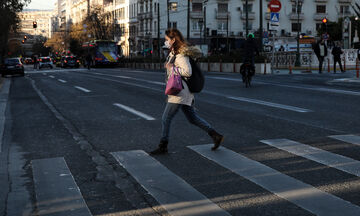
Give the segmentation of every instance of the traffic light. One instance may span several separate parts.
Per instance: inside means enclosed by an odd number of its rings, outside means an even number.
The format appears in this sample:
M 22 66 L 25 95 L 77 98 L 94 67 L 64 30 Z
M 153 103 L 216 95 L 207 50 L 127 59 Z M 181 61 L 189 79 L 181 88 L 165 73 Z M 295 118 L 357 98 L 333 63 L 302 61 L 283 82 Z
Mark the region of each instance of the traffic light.
M 23 45 L 25 42 L 25 40 L 22 40 Z
M 326 24 L 328 20 L 326 19 L 328 18 L 323 18 L 322 21 L 322 23 Z
M 25 42 L 27 40 L 27 36 L 25 34 L 24 38 Z
M 33 21 L 33 28 L 37 28 L 37 22 L 35 21 Z

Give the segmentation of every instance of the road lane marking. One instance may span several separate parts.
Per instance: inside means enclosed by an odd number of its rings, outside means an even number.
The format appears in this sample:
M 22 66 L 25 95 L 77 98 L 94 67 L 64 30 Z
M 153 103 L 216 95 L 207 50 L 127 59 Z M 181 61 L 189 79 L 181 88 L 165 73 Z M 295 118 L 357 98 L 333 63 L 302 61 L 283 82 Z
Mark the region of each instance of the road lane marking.
M 348 135 L 333 135 L 328 137 L 335 139 L 349 143 L 357 145 L 360 145 L 360 136 L 355 135 L 351 135 L 352 134 Z
M 80 215 L 87 216 L 92 216 L 75 181 L 63 157 L 59 157 L 57 158 L 42 159 L 32 160 L 31 162 L 33 173 L 34 182 L 36 197 L 36 202 L 38 213 L 38 215 L 46 215 L 71 216 L 76 216 Z
M 312 112 L 311 110 L 297 107 L 286 105 L 269 102 L 260 100 L 253 99 L 242 97 L 230 97 L 228 96 L 227 98 L 240 101 L 252 103 L 268 106 L 283 109 L 298 112 L 302 113 L 311 112 Z
M 125 110 L 138 116 L 147 120 L 154 120 L 156 119 L 148 115 L 138 111 L 132 108 L 118 103 L 114 103 L 113 105 Z
M 320 190 L 308 184 L 302 182 L 296 179 L 281 173 L 276 170 L 248 158 L 242 155 L 225 148 L 221 147 L 216 151 L 211 151 L 212 143 L 207 145 L 187 146 L 191 149 L 206 158 L 253 182 L 278 196 L 287 200 L 316 215 L 323 216 L 352 215 L 360 215 L 360 207 L 349 202 L 341 199 L 333 195 Z
M 67 83 L 67 81 L 60 79 L 57 80 L 63 83 Z
M 74 86 L 75 88 L 87 93 L 91 92 L 91 91 L 85 88 L 77 86 Z
M 115 77 L 127 79 L 131 79 L 131 77 L 126 76 L 122 76 L 118 75 L 120 76 L 115 76 Z
M 266 84 L 276 86 L 291 88 L 302 89 L 313 91 L 329 92 L 333 93 L 349 95 L 356 96 L 360 96 L 360 92 L 347 90 L 335 89 L 326 88 L 322 87 L 310 86 L 299 86 L 291 85 L 276 83 L 269 82 L 253 81 L 256 83 L 262 84 Z M 242 82 L 242 80 L 240 79 L 231 78 L 217 77 L 207 77 L 207 78 L 223 80 L 234 81 L 238 82 Z
M 203 215 L 220 216 L 224 215 L 228 216 L 231 215 L 212 202 L 186 182 L 178 176 L 176 175 L 160 163 L 145 152 L 141 150 L 136 150 L 132 151 L 114 152 L 111 153 L 121 166 L 125 168 L 148 193 L 157 200 L 162 207 L 171 215 L 177 216 L 184 215 L 188 216 Z
M 203 91 L 203 93 L 205 93 L 223 97 L 234 100 L 259 104 L 273 107 L 283 109 L 289 110 L 302 113 L 309 112 L 314 112 L 311 110 L 302 108 L 286 105 L 278 104 L 264 101 L 253 99 L 241 97 L 235 97 L 218 93 L 207 91 Z M 165 83 L 153 81 L 150 81 L 142 79 L 132 78 L 130 76 L 130 79 L 135 80 L 142 81 L 159 85 L 165 86 Z M 85 75 L 88 76 L 109 81 L 120 82 L 116 80 L 115 80 L 96 77 L 89 75 Z M 119 83 L 122 83 L 130 85 L 135 85 L 137 84 L 133 84 L 121 82 Z M 107 75 L 105 76 L 115 77 L 117 76 Z
M 52 78 L 56 78 L 54 76 L 51 75 L 48 77 Z
M 291 153 L 328 166 L 356 176 L 360 177 L 360 162 L 351 158 L 336 154 L 317 148 L 287 139 L 275 139 L 271 140 L 261 140 L 260 142 Z

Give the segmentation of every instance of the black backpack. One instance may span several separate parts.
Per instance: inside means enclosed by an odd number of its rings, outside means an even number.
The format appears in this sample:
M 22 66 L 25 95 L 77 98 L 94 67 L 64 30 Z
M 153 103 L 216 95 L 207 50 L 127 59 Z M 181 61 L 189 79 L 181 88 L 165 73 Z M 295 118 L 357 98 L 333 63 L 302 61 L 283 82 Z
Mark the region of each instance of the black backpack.
M 186 80 L 183 76 L 182 78 L 186 83 L 191 93 L 199 93 L 203 89 L 205 81 L 205 78 L 202 72 L 196 63 L 193 58 L 189 57 L 190 64 L 192 69 L 192 73 L 191 77 L 187 77 Z M 176 55 L 171 61 L 172 63 L 175 62 Z

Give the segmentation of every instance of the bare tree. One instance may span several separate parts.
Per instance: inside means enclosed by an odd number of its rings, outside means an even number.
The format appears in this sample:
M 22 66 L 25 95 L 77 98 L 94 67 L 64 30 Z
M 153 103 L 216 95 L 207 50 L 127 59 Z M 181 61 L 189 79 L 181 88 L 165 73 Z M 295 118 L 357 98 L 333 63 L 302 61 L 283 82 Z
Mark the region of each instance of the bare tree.
M 0 63 L 6 54 L 8 50 L 8 43 L 9 34 L 10 32 L 15 33 L 19 29 L 19 25 L 20 21 L 18 15 L 19 11 L 20 13 L 25 5 L 31 1 L 29 0 L 0 0 L 0 30 L 1 28 L 0 35 Z

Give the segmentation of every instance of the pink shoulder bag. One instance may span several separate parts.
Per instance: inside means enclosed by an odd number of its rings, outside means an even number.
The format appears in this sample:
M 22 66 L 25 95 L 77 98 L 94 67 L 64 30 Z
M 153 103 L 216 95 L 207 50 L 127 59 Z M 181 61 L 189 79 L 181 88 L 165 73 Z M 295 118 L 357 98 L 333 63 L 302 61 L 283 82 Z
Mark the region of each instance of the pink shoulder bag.
M 182 80 L 181 76 L 177 70 L 176 72 L 176 67 L 173 67 L 173 70 L 172 70 L 168 80 L 166 86 L 165 94 L 168 95 L 177 95 L 183 88 L 182 84 Z

